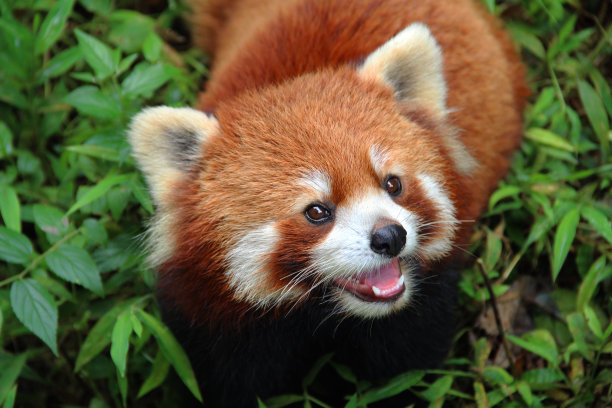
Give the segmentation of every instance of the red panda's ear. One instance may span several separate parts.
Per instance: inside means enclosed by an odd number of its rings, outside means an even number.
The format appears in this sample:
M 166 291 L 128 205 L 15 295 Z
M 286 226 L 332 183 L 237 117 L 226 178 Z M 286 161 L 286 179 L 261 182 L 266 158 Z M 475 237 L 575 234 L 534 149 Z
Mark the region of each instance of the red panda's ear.
M 400 101 L 411 101 L 426 108 L 432 113 L 441 118 L 446 115 L 446 85 L 443 74 L 442 61 L 442 52 L 427 26 L 421 23 L 414 23 L 408 26 L 369 55 L 359 70 L 359 75 L 363 78 L 381 81 L 394 89 L 396 98 Z
M 164 206 L 167 201 L 167 194 L 171 192 L 172 185 L 199 162 L 206 141 L 218 131 L 218 123 L 216 119 L 200 111 L 189 108 L 174 108 L 161 106 L 152 108 L 147 108 L 133 118 L 128 133 L 128 138 L 131 145 L 133 154 L 148 183 L 152 199 L 157 206 Z

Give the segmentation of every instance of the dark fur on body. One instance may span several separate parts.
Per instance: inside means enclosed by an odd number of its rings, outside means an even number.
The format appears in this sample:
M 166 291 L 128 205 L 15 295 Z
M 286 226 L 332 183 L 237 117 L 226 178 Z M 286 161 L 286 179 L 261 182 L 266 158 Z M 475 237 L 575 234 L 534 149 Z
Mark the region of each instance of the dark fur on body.
M 417 277 L 418 292 L 412 304 L 399 312 L 381 319 L 365 320 L 352 317 L 343 318 L 319 303 L 305 304 L 293 310 L 284 318 L 280 319 L 265 315 L 235 330 L 226 327 L 222 330 L 205 326 L 191 326 L 181 313 L 160 301 L 164 320 L 188 353 L 201 388 L 205 407 L 256 407 L 256 396 L 263 400 L 281 393 L 301 393 L 301 381 L 317 359 L 326 353 L 334 352 L 334 361 L 348 365 L 359 379 L 378 383 L 408 370 L 438 367 L 446 357 L 455 328 L 456 282 L 459 274 L 455 268 L 448 268 L 442 274 Z M 342 404 L 345 392 L 353 393 L 336 378 L 337 382 L 325 383 L 324 396 Z M 393 407 L 412 401 L 410 394 L 375 405 Z

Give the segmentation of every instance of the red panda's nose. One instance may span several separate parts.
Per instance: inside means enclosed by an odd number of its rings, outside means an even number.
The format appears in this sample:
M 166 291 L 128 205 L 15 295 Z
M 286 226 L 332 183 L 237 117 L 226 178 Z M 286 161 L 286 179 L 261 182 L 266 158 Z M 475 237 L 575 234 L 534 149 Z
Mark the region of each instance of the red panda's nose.
M 371 236 L 370 248 L 376 253 L 390 257 L 394 257 L 398 255 L 405 245 L 407 232 L 401 225 L 395 223 L 382 226 L 378 228 L 375 228 Z

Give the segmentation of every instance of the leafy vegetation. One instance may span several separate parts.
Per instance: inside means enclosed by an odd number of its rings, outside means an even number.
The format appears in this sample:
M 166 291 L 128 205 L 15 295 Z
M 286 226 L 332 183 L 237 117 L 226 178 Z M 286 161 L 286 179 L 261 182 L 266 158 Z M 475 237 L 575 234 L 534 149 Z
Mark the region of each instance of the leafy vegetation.
M 4 406 L 173 406 L 181 380 L 199 398 L 196 383 L 184 353 L 160 320 L 152 292 L 154 274 L 144 265 L 140 238 L 144 222 L 153 210 L 140 174 L 135 169 L 124 133 L 131 116 L 148 104 L 191 105 L 207 73 L 205 56 L 190 48 L 179 19 L 183 9 L 176 2 L 150 2 L 145 9 L 117 0 L 5 0 L 0 3 L 0 247 L 0 403 Z M 503 3 L 487 0 L 484 4 L 506 21 L 528 64 L 533 95 L 526 113 L 526 137 L 511 172 L 491 199 L 488 213 L 475 229 L 473 244 L 474 263 L 465 272 L 460 283 L 462 320 L 453 351 L 443 371 L 405 373 L 379 388 L 361 381 L 326 355 L 304 380 L 304 395 L 278 397 L 265 403 L 277 407 L 292 401 L 304 401 L 305 406 L 327 406 L 309 393 L 321 367 L 331 367 L 356 390 L 347 399 L 347 407 L 361 407 L 409 389 L 436 407 L 444 404 L 478 406 L 608 406 L 612 404 L 612 290 L 611 161 L 612 77 L 612 4 L 605 0 L 518 0 Z

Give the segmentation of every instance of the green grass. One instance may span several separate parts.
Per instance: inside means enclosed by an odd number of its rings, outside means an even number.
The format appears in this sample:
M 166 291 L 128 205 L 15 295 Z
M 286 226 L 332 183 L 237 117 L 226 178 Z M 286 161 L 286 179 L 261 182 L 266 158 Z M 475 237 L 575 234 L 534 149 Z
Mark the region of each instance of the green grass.
M 0 403 L 3 407 L 78 406 L 173 406 L 178 380 L 197 390 L 185 355 L 161 322 L 152 293 L 154 274 L 144 266 L 140 237 L 152 207 L 141 176 L 135 169 L 124 133 L 130 118 L 145 105 L 191 105 L 207 73 L 205 55 L 185 46 L 184 32 L 175 24 L 183 9 L 172 0 L 164 9 L 140 9 L 120 0 L 1 0 L 0 5 L 0 212 L 3 221 L 0 227 Z M 612 232 L 611 161 L 612 77 L 612 3 L 605 0 L 518 0 L 498 4 L 490 0 L 484 3 L 505 20 L 524 56 L 533 93 L 525 118 L 526 138 L 505 181 L 491 199 L 488 212 L 475 229 L 472 252 L 476 261 L 464 271 L 460 285 L 462 323 L 447 364 L 434 378 L 418 372 L 407 373 L 378 388 L 356 380 L 347 368 L 324 359 L 312 370 L 303 395 L 275 399 L 266 405 L 279 406 L 290 400 L 304 401 L 305 406 L 326 406 L 307 393 L 319 367 L 328 364 L 356 388 L 346 407 L 360 407 L 410 387 L 433 406 L 612 406 Z

